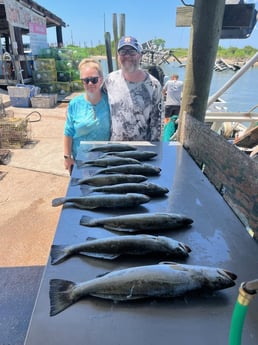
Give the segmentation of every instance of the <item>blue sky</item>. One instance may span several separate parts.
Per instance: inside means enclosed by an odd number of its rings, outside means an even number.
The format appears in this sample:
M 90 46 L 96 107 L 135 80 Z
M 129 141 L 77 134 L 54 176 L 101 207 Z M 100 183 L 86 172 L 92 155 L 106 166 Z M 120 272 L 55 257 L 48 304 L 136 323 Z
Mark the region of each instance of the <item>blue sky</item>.
M 37 3 L 44 7 L 55 14 L 63 20 L 68 26 L 62 29 L 64 45 L 71 44 L 90 47 L 100 44 L 104 44 L 104 22 L 106 31 L 110 32 L 112 40 L 113 38 L 113 33 L 112 14 L 116 12 L 118 21 L 121 13 L 125 13 L 126 23 L 125 28 L 126 34 L 134 36 L 142 43 L 155 38 L 163 38 L 166 42 L 166 48 L 188 48 L 189 44 L 190 28 L 176 27 L 176 8 L 183 5 L 180 0 L 161 0 L 157 1 L 153 0 L 76 0 L 70 1 L 50 0 L 37 0 Z M 258 49 L 258 23 L 249 39 L 226 39 L 220 40 L 219 45 L 227 48 L 232 46 L 241 48 L 245 46 L 250 45 Z M 48 43 L 56 43 L 56 36 L 55 29 L 48 29 Z M 258 1 L 250 0 L 246 3 L 256 3 L 256 9 L 258 9 Z M 194 0 L 185 0 L 186 3 L 193 4 Z

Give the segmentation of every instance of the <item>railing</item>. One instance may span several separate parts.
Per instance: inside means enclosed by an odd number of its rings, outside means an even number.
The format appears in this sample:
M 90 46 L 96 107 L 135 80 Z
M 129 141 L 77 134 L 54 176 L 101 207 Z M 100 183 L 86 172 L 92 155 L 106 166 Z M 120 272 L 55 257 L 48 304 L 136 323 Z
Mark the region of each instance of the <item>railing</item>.
M 213 130 L 217 132 L 222 128 L 225 123 L 230 123 L 232 127 L 232 130 L 235 126 L 235 129 L 239 123 L 243 130 L 248 129 L 254 127 L 258 124 L 258 113 L 252 111 L 258 107 L 258 105 L 247 112 L 207 112 L 205 118 L 205 122 L 207 122 L 212 123 L 211 128 Z

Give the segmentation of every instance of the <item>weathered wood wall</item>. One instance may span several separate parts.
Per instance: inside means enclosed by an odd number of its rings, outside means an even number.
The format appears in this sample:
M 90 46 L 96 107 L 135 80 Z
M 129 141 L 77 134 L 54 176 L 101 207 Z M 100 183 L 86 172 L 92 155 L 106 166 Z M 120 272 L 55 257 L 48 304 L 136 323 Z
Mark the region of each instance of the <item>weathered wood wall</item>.
M 192 116 L 186 115 L 184 119 L 185 123 L 184 130 L 184 136 L 183 144 L 186 149 L 200 167 L 211 182 L 220 193 L 239 218 L 244 224 L 251 235 L 257 240 L 258 238 L 258 165 L 257 161 L 252 160 L 249 156 L 231 144 L 227 142 L 224 138 L 213 131 L 204 123 L 199 121 Z M 229 229 L 229 231 L 234 231 L 234 229 Z

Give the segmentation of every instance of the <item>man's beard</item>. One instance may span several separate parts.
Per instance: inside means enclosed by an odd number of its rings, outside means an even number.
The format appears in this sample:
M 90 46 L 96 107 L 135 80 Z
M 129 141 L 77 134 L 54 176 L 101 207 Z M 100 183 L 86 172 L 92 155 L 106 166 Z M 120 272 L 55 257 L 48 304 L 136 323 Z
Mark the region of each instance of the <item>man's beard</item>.
M 124 71 L 128 73 L 132 73 L 138 70 L 139 66 L 139 63 L 138 62 L 126 61 L 122 64 L 122 66 L 123 71 Z

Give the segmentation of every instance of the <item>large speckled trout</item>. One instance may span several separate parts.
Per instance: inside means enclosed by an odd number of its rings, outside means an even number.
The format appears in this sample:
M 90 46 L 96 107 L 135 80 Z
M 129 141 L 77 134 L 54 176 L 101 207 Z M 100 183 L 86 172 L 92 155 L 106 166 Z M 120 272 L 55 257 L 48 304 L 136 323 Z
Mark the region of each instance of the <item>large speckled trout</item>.
M 97 171 L 95 175 L 100 174 L 110 174 L 114 173 L 129 174 L 138 174 L 146 176 L 156 176 L 160 174 L 161 170 L 161 168 L 156 166 L 151 165 L 151 164 L 144 163 L 142 164 L 132 164 L 120 165 L 101 169 Z
M 135 146 L 123 143 L 109 143 L 107 144 L 95 145 L 87 150 L 90 152 L 100 151 L 101 152 L 112 152 L 110 151 L 117 152 L 126 151 L 137 150 L 137 147 Z
M 139 213 L 135 214 L 132 214 L 117 216 L 102 218 L 94 218 L 87 216 L 82 216 L 80 222 L 81 225 L 92 227 L 96 227 L 101 226 L 108 230 L 117 231 L 131 232 L 148 231 L 155 231 L 172 230 L 177 228 L 186 227 L 193 223 L 193 220 L 185 215 L 172 213 Z
M 103 167 L 114 166 L 129 164 L 140 164 L 140 161 L 132 158 L 124 157 L 126 158 L 120 157 L 112 156 L 108 156 L 106 157 L 93 160 L 88 160 L 81 162 L 78 161 L 77 164 L 78 167 L 82 167 L 90 165 L 91 166 Z
M 111 155 L 114 156 L 131 158 L 135 159 L 139 161 L 146 161 L 152 159 L 158 155 L 156 152 L 150 151 L 135 150 L 133 151 L 113 152 L 109 152 L 102 155 L 101 158 L 103 158 Z
M 87 184 L 85 185 L 100 186 L 104 186 L 117 184 L 126 183 L 137 183 L 142 182 L 147 180 L 147 177 L 142 175 L 130 174 L 104 174 L 102 175 L 92 176 L 84 178 L 72 178 L 71 181 L 71 186 L 80 185 Z
M 109 208 L 121 208 L 134 207 L 139 205 L 150 201 L 150 197 L 143 194 L 135 193 L 128 193 L 126 194 L 117 194 L 97 195 L 78 197 L 64 197 L 56 198 L 52 200 L 52 206 L 55 207 L 60 206 L 66 203 L 71 203 L 75 207 L 82 209 L 86 209 Z
M 95 258 L 112 260 L 117 258 L 122 255 L 131 255 L 142 256 L 150 254 L 154 256 L 157 256 L 161 259 L 182 258 L 186 258 L 191 251 L 190 247 L 171 238 L 163 236 L 141 235 L 126 235 L 124 236 L 115 236 L 97 239 L 88 238 L 86 242 L 70 245 L 52 245 L 51 250 L 51 263 L 55 264 L 59 263 L 72 256 L 77 254 L 81 254 Z
M 233 273 L 220 268 L 201 266 L 186 265 L 174 263 L 162 263 L 154 265 L 134 267 L 115 271 L 85 282 L 77 283 L 70 281 L 55 279 L 50 280 L 50 317 L 59 313 L 82 298 L 90 296 L 117 301 L 127 301 L 139 299 L 150 298 L 170 297 L 171 298 L 185 295 L 190 292 L 199 291 L 211 292 L 211 291 L 229 288 L 235 285 L 234 280 L 238 277 Z
M 148 182 L 144 183 L 129 183 L 117 184 L 108 186 L 93 187 L 87 190 L 86 193 L 87 194 L 95 192 L 110 193 L 116 193 L 120 194 L 129 193 L 138 193 L 147 195 L 153 197 L 158 197 L 163 196 L 167 193 L 169 192 L 168 188 L 160 186 L 156 184 Z

